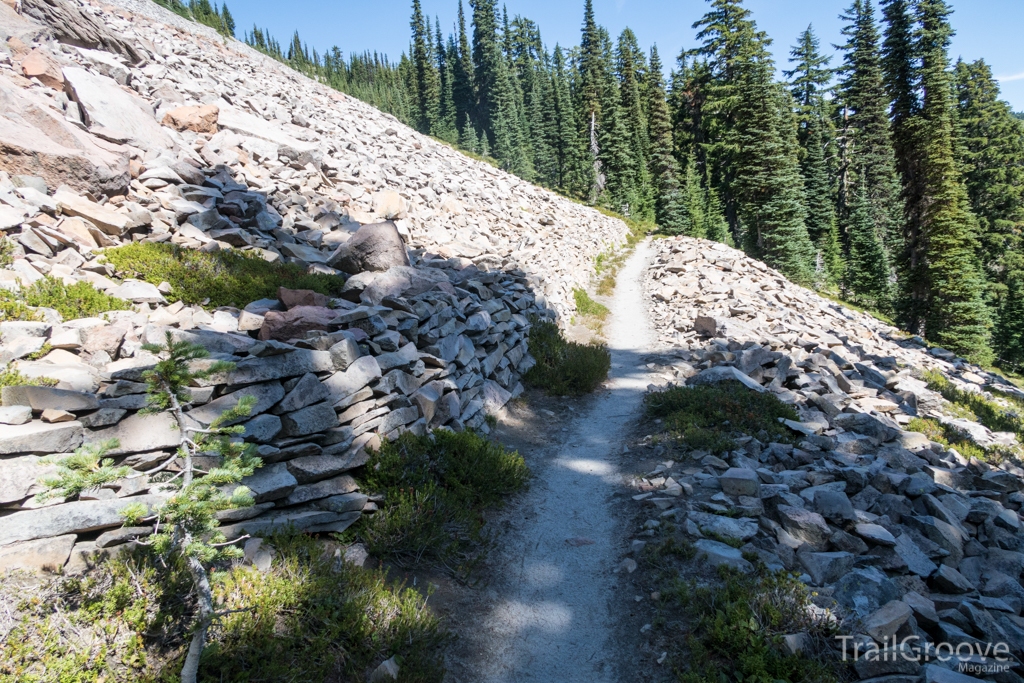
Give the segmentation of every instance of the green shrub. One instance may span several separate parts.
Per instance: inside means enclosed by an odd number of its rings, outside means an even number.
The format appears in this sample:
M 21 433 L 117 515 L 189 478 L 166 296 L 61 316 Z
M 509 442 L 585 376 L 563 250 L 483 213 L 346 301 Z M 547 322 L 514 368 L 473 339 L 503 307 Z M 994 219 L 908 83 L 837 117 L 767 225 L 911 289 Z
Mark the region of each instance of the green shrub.
M 788 428 L 779 422 L 778 418 L 799 420 L 795 410 L 770 393 L 752 391 L 738 382 L 730 381 L 711 385 L 672 388 L 667 391 L 648 394 L 645 400 L 648 417 L 663 418 L 666 427 L 692 449 L 721 453 L 732 449 L 735 444 L 731 434 L 737 432 L 754 436 L 764 441 L 793 442 L 793 436 Z
M 61 280 L 50 276 L 46 276 L 23 290 L 22 295 L 25 302 L 29 306 L 51 308 L 57 310 L 64 320 L 97 316 L 104 312 L 131 309 L 131 303 L 125 300 L 107 295 L 86 282 L 78 282 L 68 286 Z
M 52 378 L 44 377 L 29 378 L 24 376 L 16 369 L 9 365 L 5 366 L 0 366 L 0 388 L 11 386 L 54 386 L 58 384 L 58 380 Z
M 263 298 L 277 298 L 277 287 L 312 290 L 327 295 L 338 295 L 344 284 L 343 277 L 320 274 L 309 274 L 297 264 L 273 263 L 267 262 L 254 252 L 227 250 L 210 253 L 159 243 L 133 243 L 124 246 L 106 250 L 103 254 L 121 276 L 138 278 L 156 285 L 164 281 L 172 285 L 172 292 L 165 297 L 171 301 L 181 301 L 190 305 L 199 304 L 211 307 L 228 306 L 242 307 L 253 301 Z
M 783 681 L 839 681 L 837 674 L 842 665 L 834 656 L 817 659 L 804 655 L 789 655 L 782 646 L 782 636 L 803 631 L 821 642 L 834 634 L 833 624 L 812 621 L 807 610 L 811 596 L 806 586 L 790 574 L 769 572 L 761 564 L 753 574 L 741 574 L 723 567 L 719 571 L 722 583 L 699 585 L 696 581 L 682 582 L 663 593 L 667 603 L 662 611 L 666 620 L 685 619 L 685 626 L 670 634 L 670 663 L 679 680 L 685 683 L 721 683 L 725 681 L 768 683 Z
M 268 572 L 241 565 L 226 566 L 213 576 L 212 585 L 218 609 L 238 611 L 223 618 L 211 632 L 198 677 L 205 683 L 250 683 L 254 681 L 362 681 L 367 672 L 392 655 L 401 660 L 401 680 L 439 683 L 443 676 L 442 650 L 449 638 L 418 592 L 387 581 L 385 572 L 336 564 L 316 539 L 284 532 L 269 539 L 277 553 Z M 0 643 L 0 682 L 95 683 L 102 681 L 168 682 L 176 680 L 189 636 L 191 603 L 181 600 L 192 580 L 178 562 L 166 566 L 144 548 L 105 562 L 87 578 L 55 577 L 36 594 L 28 596 L 12 575 L 0 579 L 0 599 L 14 607 L 14 627 Z
M 13 263 L 14 253 L 14 242 L 9 238 L 0 236 L 0 268 L 7 268 Z
M 974 458 L 983 461 L 993 461 L 998 462 L 1009 454 L 997 448 L 986 449 L 976 444 L 965 434 L 954 428 L 943 425 L 938 421 L 930 418 L 914 418 L 905 427 L 909 431 L 922 433 L 933 441 L 954 449 L 964 457 L 968 459 Z
M 978 393 L 959 389 L 939 371 L 929 371 L 923 374 L 929 388 L 941 394 L 947 401 L 965 410 L 964 416 L 979 422 L 991 430 L 1013 432 L 1024 442 L 1024 420 L 1017 411 L 1004 407 Z M 1010 397 L 1005 398 L 1016 405 L 1016 400 Z
M 591 316 L 603 321 L 610 312 L 608 308 L 598 302 L 594 301 L 584 289 L 578 288 L 573 290 L 576 307 L 579 314 L 583 316 Z
M 454 432 L 438 430 L 426 436 L 418 436 L 408 433 L 393 441 L 385 442 L 368 464 L 363 482 L 363 490 L 384 493 L 385 501 L 380 510 L 362 524 L 355 532 L 374 556 L 387 558 L 402 566 L 424 560 L 441 564 L 454 571 L 467 572 L 481 555 L 484 540 L 482 510 L 501 504 L 504 498 L 525 486 L 529 473 L 522 457 L 472 431 Z
M 611 365 L 610 354 L 604 346 L 593 344 L 582 344 L 565 340 L 557 326 L 550 322 L 539 322 L 535 320 L 530 331 L 528 347 L 537 364 L 524 375 L 524 380 L 530 385 L 544 389 L 553 395 L 580 395 L 595 391 L 606 379 Z
M 36 321 L 41 319 L 41 314 L 25 305 L 19 294 L 6 289 L 0 288 L 0 321 Z

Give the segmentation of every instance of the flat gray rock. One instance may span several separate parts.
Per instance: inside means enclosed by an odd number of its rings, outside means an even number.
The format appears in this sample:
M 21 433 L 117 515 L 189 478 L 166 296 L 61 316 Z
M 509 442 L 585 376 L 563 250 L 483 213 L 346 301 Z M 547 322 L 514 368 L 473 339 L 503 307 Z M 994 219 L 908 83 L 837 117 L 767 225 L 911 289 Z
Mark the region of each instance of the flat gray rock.
M 33 421 L 18 425 L 6 425 L 0 428 L 0 455 L 9 455 L 39 453 L 44 454 L 71 452 L 82 443 L 84 431 L 81 422 L 74 421 L 50 424 L 39 421 Z
M 715 567 L 723 565 L 745 572 L 753 572 L 753 565 L 743 558 L 741 551 L 723 543 L 707 539 L 699 539 L 694 545 L 698 552 L 698 556 L 702 556 L 710 564 Z
M 83 533 L 118 526 L 124 521 L 118 512 L 129 504 L 140 503 L 147 506 L 151 511 L 165 500 L 168 496 L 151 494 L 120 499 L 96 501 L 78 501 L 15 513 L 3 518 L 4 522 L 0 527 L 0 546 L 20 541 L 51 537 L 74 533 Z

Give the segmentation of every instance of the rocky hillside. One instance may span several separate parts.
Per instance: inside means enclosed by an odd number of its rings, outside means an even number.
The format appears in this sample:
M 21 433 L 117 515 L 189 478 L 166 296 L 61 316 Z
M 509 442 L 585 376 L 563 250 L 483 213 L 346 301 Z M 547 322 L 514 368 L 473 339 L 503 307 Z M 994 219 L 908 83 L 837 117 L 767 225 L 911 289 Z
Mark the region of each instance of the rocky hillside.
M 256 494 L 256 507 L 223 516 L 229 533 L 259 533 L 286 524 L 317 531 L 341 531 L 374 506 L 350 475 L 379 439 L 441 427 L 488 429 L 484 418 L 523 390 L 519 378 L 533 363 L 526 346 L 531 316 L 561 318 L 573 312 L 572 289 L 589 280 L 595 256 L 623 241 L 627 226 L 463 155 L 412 131 L 388 116 L 149 3 L 103 6 L 56 0 L 28 0 L 21 15 L 0 3 L 0 224 L 9 258 L 0 273 L 7 319 L 0 319 L 0 360 L 16 386 L 5 386 L 0 414 L 0 567 L 81 567 L 150 530 L 112 531 L 126 502 L 160 503 L 164 475 L 146 475 L 174 449 L 180 436 L 168 415 L 139 413 L 147 401 L 142 374 L 158 360 L 142 346 L 172 337 L 197 343 L 237 367 L 192 389 L 188 416 L 202 426 L 247 395 L 256 401 L 243 438 L 256 444 L 266 465 L 245 482 Z M 130 478 L 59 504 L 37 502 L 38 479 L 53 469 L 41 457 L 116 438 L 112 457 L 136 470 Z M 102 311 L 88 317 L 61 317 L 62 293 L 83 283 L 104 294 Z M 267 282 L 267 275 L 317 284 L 318 290 L 280 286 L 257 300 L 239 300 L 238 282 Z M 167 257 L 172 246 L 204 257 L 179 266 L 173 283 L 156 276 L 155 259 Z M 31 306 L 26 293 L 49 288 L 51 299 Z M 227 257 L 239 252 L 265 265 Z
M 836 618 L 842 629 L 861 650 L 890 647 L 887 657 L 860 657 L 855 670 L 861 679 L 975 681 L 948 670 L 959 663 L 930 664 L 913 658 L 939 647 L 973 646 L 973 665 L 997 663 L 979 657 L 978 643 L 1004 643 L 1003 656 L 1024 657 L 1024 586 L 1024 534 L 1020 514 L 1024 500 L 1024 468 L 1019 467 L 1019 405 L 1008 401 L 1022 392 L 1003 378 L 864 315 L 792 284 L 763 264 L 721 244 L 687 238 L 660 240 L 644 286 L 663 345 L 662 382 L 652 392 L 738 381 L 752 391 L 775 397 L 795 410 L 774 438 L 765 431 L 745 433 L 728 424 L 714 427 L 732 438 L 733 448 L 713 453 L 695 448 L 637 481 L 637 500 L 652 511 L 644 529 L 656 529 L 661 519 L 676 520 L 711 562 L 751 571 L 751 552 L 772 568 L 792 570 L 817 591 L 818 620 Z M 994 431 L 979 422 L 987 410 L 1007 416 L 1018 433 Z M 784 644 L 793 652 L 815 648 L 806 632 L 787 635 Z M 759 416 L 729 415 L 738 426 Z M 947 402 L 935 387 L 956 399 Z

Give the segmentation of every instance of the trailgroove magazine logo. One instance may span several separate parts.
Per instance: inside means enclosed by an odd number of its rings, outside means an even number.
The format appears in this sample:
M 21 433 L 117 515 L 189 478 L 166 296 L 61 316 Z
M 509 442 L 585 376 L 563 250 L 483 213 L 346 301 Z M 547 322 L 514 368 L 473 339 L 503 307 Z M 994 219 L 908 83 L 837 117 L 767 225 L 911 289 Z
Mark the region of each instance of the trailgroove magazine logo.
M 955 662 L 955 669 L 961 673 L 986 675 L 1006 672 L 1017 663 L 1010 656 L 1010 647 L 1006 642 L 988 643 L 975 642 L 945 643 L 922 642 L 919 636 L 911 635 L 899 640 L 894 636 L 881 644 L 851 635 L 835 636 L 842 644 L 842 661 L 865 660 L 871 662 L 896 662 L 901 660 L 918 663 L 936 661 L 944 663 Z

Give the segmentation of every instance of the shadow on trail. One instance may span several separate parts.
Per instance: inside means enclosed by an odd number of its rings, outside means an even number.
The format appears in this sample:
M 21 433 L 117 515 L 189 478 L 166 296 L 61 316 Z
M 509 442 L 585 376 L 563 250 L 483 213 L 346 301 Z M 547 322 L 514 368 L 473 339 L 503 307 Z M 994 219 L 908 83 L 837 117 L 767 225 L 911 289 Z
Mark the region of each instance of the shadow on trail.
M 501 538 L 493 563 L 496 575 L 483 596 L 488 606 L 462 627 L 463 655 L 452 680 L 506 683 L 533 681 L 602 683 L 629 679 L 618 670 L 625 661 L 623 644 L 616 639 L 618 613 L 632 596 L 621 595 L 622 574 L 616 572 L 626 550 L 623 524 L 619 519 L 615 497 L 626 492 L 618 457 L 641 417 L 646 386 L 660 380 L 647 366 L 655 357 L 639 280 L 648 254 L 643 244 L 620 272 L 607 329 L 612 365 L 607 384 L 594 395 L 582 400 L 568 424 L 539 426 L 539 420 L 512 421 L 505 430 L 512 441 L 536 442 L 538 428 L 553 432 L 550 443 L 538 447 L 518 446 L 535 474 L 530 489 L 509 514 L 510 530 Z

